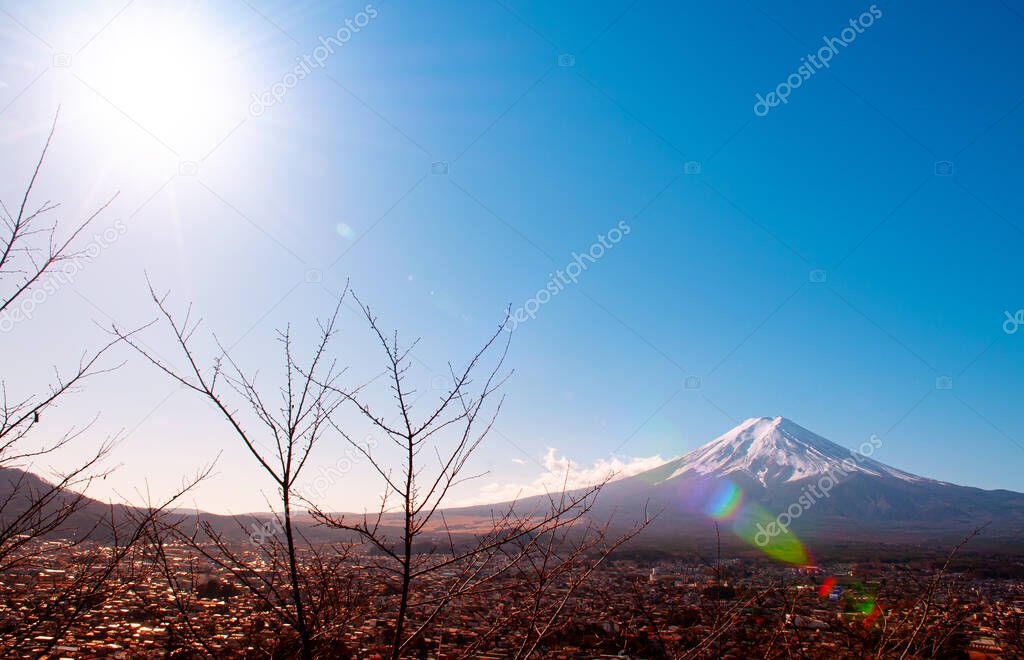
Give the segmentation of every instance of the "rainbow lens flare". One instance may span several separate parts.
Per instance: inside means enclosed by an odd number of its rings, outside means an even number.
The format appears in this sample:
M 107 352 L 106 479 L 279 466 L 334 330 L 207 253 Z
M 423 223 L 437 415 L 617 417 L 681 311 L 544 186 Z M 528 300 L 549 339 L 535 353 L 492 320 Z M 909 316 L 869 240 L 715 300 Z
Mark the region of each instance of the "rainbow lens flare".
M 856 597 L 852 598 L 852 608 L 865 616 L 863 623 L 866 626 L 870 626 L 881 615 L 881 609 L 878 605 L 873 596 L 867 593 L 862 589 L 858 588 Z
M 717 520 L 723 520 L 730 519 L 736 514 L 739 509 L 743 499 L 742 491 L 733 482 L 724 482 L 719 484 L 709 500 L 707 507 L 707 513 Z
M 862 622 L 864 626 L 871 626 L 882 613 L 882 608 L 877 603 L 873 595 L 866 590 L 862 585 L 856 583 L 849 586 L 843 594 L 843 601 L 846 607 L 855 612 L 864 615 Z M 819 588 L 818 593 L 819 597 L 826 598 L 832 594 L 836 587 L 837 582 L 835 577 L 829 576 Z
M 728 521 L 735 534 L 770 557 L 796 566 L 805 566 L 811 563 L 808 552 L 796 536 L 786 527 L 779 524 L 778 519 L 762 506 L 746 498 L 741 488 L 729 480 L 709 480 L 693 483 L 678 493 L 687 509 L 720 521 Z
M 746 503 L 733 518 L 733 531 L 739 536 L 770 557 L 793 565 L 804 566 L 812 563 L 806 549 L 797 537 L 787 528 L 779 525 L 776 517 L 763 507 L 754 503 Z

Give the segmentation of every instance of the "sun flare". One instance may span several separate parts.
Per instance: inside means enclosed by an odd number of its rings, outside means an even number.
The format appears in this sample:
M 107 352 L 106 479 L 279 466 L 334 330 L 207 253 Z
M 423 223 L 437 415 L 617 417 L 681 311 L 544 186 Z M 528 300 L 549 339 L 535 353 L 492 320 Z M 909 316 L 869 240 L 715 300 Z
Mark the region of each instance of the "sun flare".
M 214 146 L 244 113 L 244 92 L 240 90 L 237 73 L 232 71 L 232 57 L 224 36 L 218 36 L 205 22 L 210 18 L 184 10 L 129 10 L 124 16 L 83 46 L 74 58 L 74 72 L 79 81 L 108 106 L 96 128 L 100 135 L 123 147 L 144 138 L 140 131 L 185 159 L 197 158 Z

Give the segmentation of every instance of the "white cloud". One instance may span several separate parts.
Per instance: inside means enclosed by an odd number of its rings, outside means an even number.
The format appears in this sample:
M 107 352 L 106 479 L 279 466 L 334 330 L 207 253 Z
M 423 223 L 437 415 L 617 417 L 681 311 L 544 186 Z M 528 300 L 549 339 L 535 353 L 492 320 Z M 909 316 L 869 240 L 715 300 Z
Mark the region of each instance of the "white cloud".
M 452 505 L 457 506 L 503 502 L 551 492 L 560 492 L 564 486 L 569 490 L 588 487 L 609 478 L 616 480 L 635 475 L 662 465 L 669 460 L 657 455 L 646 457 L 616 457 L 599 459 L 591 465 L 583 465 L 565 456 L 559 456 L 556 448 L 549 448 L 542 460 L 543 469 L 539 475 L 519 481 L 494 481 L 481 486 L 476 494 Z
M 518 465 L 522 465 L 526 464 L 526 460 L 519 458 L 513 458 L 512 461 L 513 463 Z

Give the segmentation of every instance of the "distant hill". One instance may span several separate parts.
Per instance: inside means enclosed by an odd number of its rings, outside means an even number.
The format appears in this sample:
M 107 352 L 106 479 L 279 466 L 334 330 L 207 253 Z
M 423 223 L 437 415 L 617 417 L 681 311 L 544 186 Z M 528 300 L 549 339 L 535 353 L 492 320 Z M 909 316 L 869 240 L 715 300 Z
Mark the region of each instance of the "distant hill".
M 128 505 L 107 503 L 69 491 L 53 499 L 46 511 L 52 511 L 76 497 L 81 497 L 74 511 L 59 528 L 48 534 L 49 538 L 81 539 L 86 537 L 101 542 L 111 541 L 110 519 L 121 525 L 139 519 L 144 510 Z M 216 533 L 232 541 L 244 541 L 260 533 L 274 533 L 274 514 L 261 512 L 229 516 L 181 508 L 169 508 L 166 513 L 169 520 L 180 521 L 182 530 L 194 530 L 197 523 L 208 523 Z M 7 502 L 0 512 L 0 530 L 27 509 L 33 493 L 49 492 L 53 483 L 33 473 L 13 468 L 0 468 L 0 502 Z M 308 514 L 301 513 L 296 516 L 297 525 L 304 537 L 313 542 L 334 542 L 349 538 L 350 534 L 317 525 Z

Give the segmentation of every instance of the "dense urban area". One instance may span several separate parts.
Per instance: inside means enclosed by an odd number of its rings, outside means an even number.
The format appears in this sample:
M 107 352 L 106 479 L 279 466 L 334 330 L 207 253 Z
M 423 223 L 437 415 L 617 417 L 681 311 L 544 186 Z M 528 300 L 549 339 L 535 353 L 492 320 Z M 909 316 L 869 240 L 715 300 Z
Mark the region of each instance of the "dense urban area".
M 913 649 L 908 657 L 1010 658 L 1024 656 L 1024 561 L 960 562 L 944 568 L 941 561 L 840 563 L 808 567 L 794 567 L 747 559 L 648 561 L 612 557 L 565 599 L 559 622 L 533 651 L 533 658 L 824 657 L 900 656 L 905 648 Z M 198 558 L 192 548 L 171 545 L 165 548 L 167 570 L 157 570 L 141 556 L 115 578 L 119 586 L 62 632 L 41 621 L 25 653 L 53 657 L 150 657 L 257 656 L 287 654 L 288 632 L 275 625 L 260 600 L 240 583 L 248 576 L 230 573 Z M 434 620 L 408 657 L 455 658 L 476 647 L 473 658 L 505 658 L 519 654 L 514 635 L 493 634 L 483 645 L 480 639 L 509 598 L 500 581 L 491 588 L 464 599 Z M 339 620 L 331 642 L 332 656 L 365 658 L 387 657 L 391 622 L 375 613 L 374 603 L 387 596 L 387 585 L 375 571 L 372 555 L 351 557 L 334 570 L 346 576 L 350 599 L 339 605 Z M 0 633 L 24 624 L 26 617 L 41 616 L 40 600 L 75 578 L 79 558 L 104 549 L 76 546 L 43 552 L 44 566 L 4 572 L 0 586 Z M 236 549 L 259 577 L 274 580 L 272 563 L 261 558 L 260 547 L 249 545 Z M 423 584 L 421 597 L 445 588 L 455 569 Z

